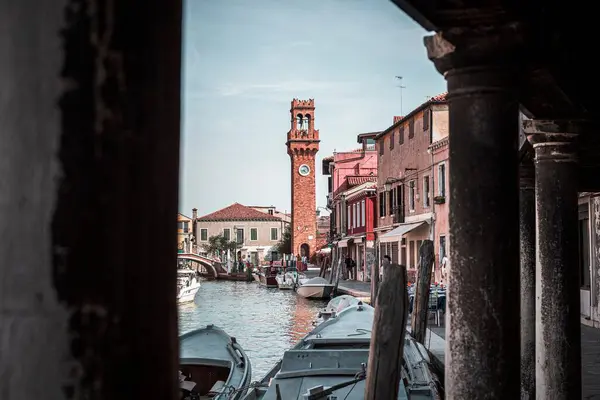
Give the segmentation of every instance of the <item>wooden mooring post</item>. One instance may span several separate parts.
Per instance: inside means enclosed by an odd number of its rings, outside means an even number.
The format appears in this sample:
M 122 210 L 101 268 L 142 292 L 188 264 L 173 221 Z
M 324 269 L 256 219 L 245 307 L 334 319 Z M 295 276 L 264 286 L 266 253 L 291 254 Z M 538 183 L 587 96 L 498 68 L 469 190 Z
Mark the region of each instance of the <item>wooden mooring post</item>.
M 376 243 L 375 248 L 375 261 L 372 267 L 371 276 L 371 289 L 370 293 L 371 297 L 371 304 L 375 305 L 378 292 L 379 284 L 380 284 L 379 279 L 380 275 L 379 270 L 380 266 L 379 259 L 379 245 L 380 244 Z
M 415 340 L 423 344 L 425 343 L 426 332 L 428 319 L 430 289 L 432 268 L 434 261 L 434 246 L 432 240 L 424 240 L 419 250 L 420 257 L 419 262 L 418 280 L 414 299 L 412 316 L 411 333 Z
M 408 311 L 408 294 L 406 289 L 407 279 L 406 267 L 393 263 L 386 271 L 386 277 L 381 284 L 375 302 L 375 310 L 371 343 L 367 368 L 365 395 L 365 400 L 383 400 L 396 399 L 398 394 L 400 375 L 400 367 L 402 363 Z

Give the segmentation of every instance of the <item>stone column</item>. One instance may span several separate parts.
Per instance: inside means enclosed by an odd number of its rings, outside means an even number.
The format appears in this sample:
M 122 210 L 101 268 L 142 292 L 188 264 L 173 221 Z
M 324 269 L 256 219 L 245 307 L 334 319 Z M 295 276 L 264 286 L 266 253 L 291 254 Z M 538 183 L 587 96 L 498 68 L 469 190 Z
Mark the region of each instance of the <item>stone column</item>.
M 520 169 L 520 195 L 519 199 L 520 205 L 520 268 L 521 286 L 520 290 L 521 306 L 520 320 L 521 326 L 521 400 L 535 400 L 535 326 L 536 308 L 535 285 L 535 267 L 536 263 L 535 252 L 536 245 L 535 238 L 535 181 L 534 166 L 530 159 L 521 162 Z
M 536 394 L 538 398 L 551 400 L 560 399 L 581 399 L 581 357 L 578 249 L 578 186 L 576 138 L 581 129 L 581 124 L 567 121 L 529 120 L 523 122 L 524 129 L 535 150 L 535 187 L 537 246 L 536 272 Z
M 451 272 L 449 278 L 446 347 L 446 398 L 452 400 L 464 400 L 488 398 L 518 398 L 520 394 L 519 306 L 519 201 L 517 144 L 518 136 L 518 106 L 516 84 L 516 66 L 506 63 L 516 59 L 512 40 L 517 39 L 511 28 L 484 33 L 462 29 L 460 35 L 440 34 L 426 38 L 427 53 L 439 71 L 444 74 L 448 84 L 450 142 L 449 157 L 451 167 L 449 171 L 450 193 L 449 219 Z

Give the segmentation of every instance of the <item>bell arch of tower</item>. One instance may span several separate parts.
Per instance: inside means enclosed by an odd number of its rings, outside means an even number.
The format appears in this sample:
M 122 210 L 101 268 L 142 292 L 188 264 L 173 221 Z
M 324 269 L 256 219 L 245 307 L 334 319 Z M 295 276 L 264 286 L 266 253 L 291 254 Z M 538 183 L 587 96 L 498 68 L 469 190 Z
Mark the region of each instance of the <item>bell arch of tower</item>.
M 297 256 L 306 256 L 309 260 L 315 250 L 316 242 L 316 183 L 315 158 L 320 146 L 319 131 L 314 127 L 315 121 L 315 106 L 314 99 L 305 100 L 293 99 L 291 103 L 290 114 L 290 129 L 287 134 L 287 140 L 286 145 L 291 164 L 291 248 Z

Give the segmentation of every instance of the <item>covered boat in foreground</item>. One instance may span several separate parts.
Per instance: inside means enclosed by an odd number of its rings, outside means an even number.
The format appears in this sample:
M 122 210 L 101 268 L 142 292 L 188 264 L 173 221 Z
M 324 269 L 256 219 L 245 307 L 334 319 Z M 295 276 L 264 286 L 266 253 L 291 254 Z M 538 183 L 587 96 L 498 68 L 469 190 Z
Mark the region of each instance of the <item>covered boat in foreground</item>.
M 243 400 L 271 400 L 338 399 L 355 400 L 364 399 L 366 372 L 374 314 L 373 307 L 344 297 L 325 309 L 336 310 L 328 319 L 322 322 L 297 345 L 285 353 L 283 358 L 261 382 L 259 386 L 253 388 Z M 440 392 L 436 385 L 436 379 L 430 368 L 429 357 L 425 348 L 406 334 L 404 349 L 404 356 L 400 366 L 401 375 L 398 399 L 424 400 L 440 398 Z
M 241 399 L 247 391 L 251 378 L 251 365 L 244 351 L 235 338 L 230 336 L 223 330 L 210 324 L 204 328 L 186 333 L 180 336 L 180 384 L 183 400 L 201 400 L 205 399 L 224 400 L 234 400 Z

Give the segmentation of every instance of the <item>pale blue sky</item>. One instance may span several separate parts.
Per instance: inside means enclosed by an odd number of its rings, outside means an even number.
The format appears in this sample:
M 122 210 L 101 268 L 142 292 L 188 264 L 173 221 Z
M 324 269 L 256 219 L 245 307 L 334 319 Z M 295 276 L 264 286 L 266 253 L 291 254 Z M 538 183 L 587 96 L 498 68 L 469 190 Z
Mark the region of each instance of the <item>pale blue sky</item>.
M 427 58 L 422 37 L 429 34 L 388 0 L 187 0 L 185 7 L 182 138 L 180 196 L 180 211 L 190 216 L 193 206 L 203 215 L 237 202 L 247 205 L 273 205 L 282 210 L 290 210 L 290 161 L 285 148 L 286 134 L 290 127 L 290 102 L 294 97 L 302 99 L 314 98 L 316 106 L 315 127 L 320 130 L 321 146 L 316 158 L 318 168 L 322 158 L 338 151 L 357 148 L 356 134 L 379 130 L 390 126 L 394 115 L 400 115 L 400 90 L 394 76 L 404 76 L 403 111 L 407 113 L 431 96 L 445 91 L 445 82 Z M 317 169 L 317 206 L 325 206 L 327 181 Z

